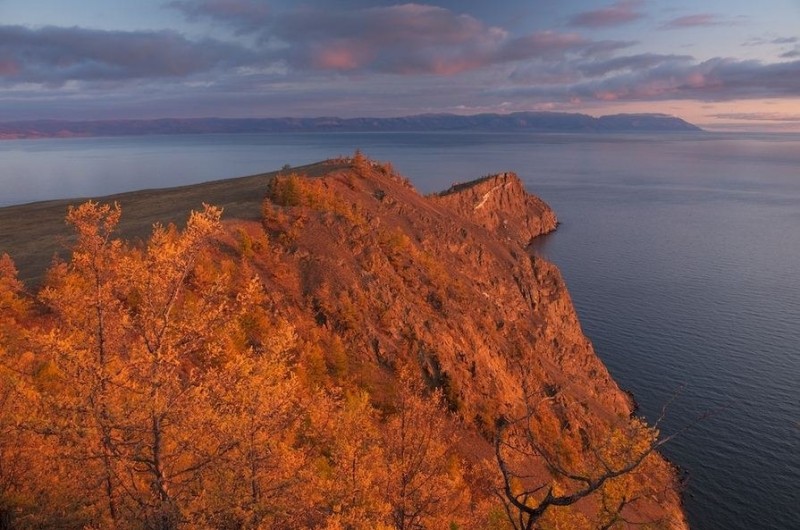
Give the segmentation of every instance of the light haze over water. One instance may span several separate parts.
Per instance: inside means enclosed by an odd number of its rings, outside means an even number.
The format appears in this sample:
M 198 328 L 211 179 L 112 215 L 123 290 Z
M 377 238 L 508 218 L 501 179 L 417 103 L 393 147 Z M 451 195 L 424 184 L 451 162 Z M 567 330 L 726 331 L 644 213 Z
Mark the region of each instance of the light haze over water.
M 671 406 L 662 430 L 668 435 L 708 410 L 724 407 L 665 447 L 665 454 L 689 473 L 686 508 L 694 529 L 800 529 L 800 135 L 706 134 L 673 135 L 605 135 L 442 133 L 338 133 L 135 137 L 0 141 L 0 205 L 67 197 L 102 195 L 135 189 L 164 187 L 270 171 L 288 164 L 296 166 L 361 150 L 374 159 L 389 161 L 424 193 L 442 190 L 455 183 L 502 171 L 516 171 L 529 189 L 552 205 L 562 223 L 557 232 L 537 242 L 535 251 L 556 262 L 565 277 L 585 331 L 620 385 L 634 392 L 644 414 L 653 421 L 679 385 L 686 387 Z

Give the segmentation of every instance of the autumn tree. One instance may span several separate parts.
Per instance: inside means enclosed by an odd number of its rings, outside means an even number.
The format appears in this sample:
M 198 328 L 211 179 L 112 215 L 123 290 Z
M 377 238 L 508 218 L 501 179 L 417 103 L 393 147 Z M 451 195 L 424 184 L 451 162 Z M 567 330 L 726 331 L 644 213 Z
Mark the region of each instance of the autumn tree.
M 227 439 L 236 441 L 235 446 L 206 472 L 206 493 L 196 499 L 198 520 L 206 520 L 215 527 L 225 524 L 250 528 L 303 526 L 310 503 L 302 500 L 306 497 L 300 493 L 313 478 L 310 474 L 312 454 L 298 441 L 307 427 L 308 409 L 313 406 L 325 408 L 325 396 L 302 390 L 297 378 L 290 369 L 288 357 L 297 342 L 296 331 L 290 323 L 282 319 L 271 319 L 261 307 L 255 307 L 243 318 L 244 324 L 237 340 L 249 343 L 248 354 L 234 356 L 217 372 L 212 402 L 221 413 L 217 428 Z M 209 518 L 208 513 L 218 514 Z
M 392 413 L 388 416 L 382 429 L 384 456 L 386 463 L 386 497 L 389 504 L 393 527 L 399 530 L 431 528 L 444 528 L 459 519 L 458 514 L 462 512 L 467 500 L 466 485 L 463 481 L 461 461 L 455 451 L 454 427 L 448 424 L 448 420 L 456 422 L 446 411 L 441 391 L 425 393 L 420 378 L 413 378 L 408 371 L 401 371 Z
M 119 207 L 89 203 L 69 211 L 68 219 L 78 232 L 71 261 L 53 269 L 40 298 L 52 315 L 30 336 L 37 353 L 53 374 L 53 384 L 42 392 L 42 430 L 59 439 L 67 482 L 78 484 L 76 499 L 82 504 L 74 510 L 93 524 L 116 526 L 121 521 L 140 521 L 148 528 L 171 529 L 195 516 L 198 503 L 206 502 L 207 482 L 226 473 L 212 474 L 209 470 L 242 448 L 244 432 L 230 429 L 247 414 L 266 424 L 271 405 L 256 392 L 251 396 L 261 408 L 255 411 L 245 403 L 230 404 L 231 383 L 245 378 L 251 385 L 290 398 L 291 394 L 281 384 L 289 379 L 278 353 L 256 365 L 252 318 L 264 295 L 259 281 L 239 278 L 236 263 L 214 255 L 210 245 L 221 229 L 219 209 L 208 207 L 191 215 L 184 230 L 157 225 L 144 248 L 129 247 L 112 236 L 120 215 Z
M 494 442 L 495 458 L 502 478 L 498 494 L 503 504 L 509 521 L 516 530 L 528 530 L 545 526 L 579 528 L 610 528 L 616 523 L 626 521 L 622 511 L 648 494 L 646 481 L 640 481 L 636 474 L 651 454 L 672 437 L 660 438 L 657 430 L 636 417 L 629 420 L 621 419 L 609 425 L 595 418 L 601 425 L 595 429 L 587 425 L 577 428 L 577 437 L 564 428 L 564 410 L 570 402 L 559 392 L 549 388 L 541 392 L 532 392 L 526 387 L 523 413 L 513 418 L 501 417 L 497 422 Z M 593 506 L 588 517 L 583 511 L 564 512 L 558 508 L 573 507 L 585 499 Z M 545 471 L 544 479 L 538 478 L 543 474 L 531 472 L 537 468 Z
M 122 369 L 121 345 L 125 342 L 126 315 L 114 289 L 118 281 L 118 264 L 126 250 L 122 242 L 112 237 L 121 213 L 118 205 L 101 205 L 90 202 L 76 208 L 70 208 L 66 220 L 75 228 L 77 237 L 70 262 L 58 264 L 50 271 L 47 284 L 38 295 L 41 303 L 50 310 L 50 316 L 30 337 L 45 370 L 51 372 L 50 383 L 41 390 L 40 430 L 56 438 L 65 449 L 62 458 L 66 466 L 63 471 L 74 478 L 80 477 L 85 487 L 81 492 L 82 500 L 73 499 L 73 509 L 76 514 L 111 525 L 116 524 L 119 514 L 119 487 L 114 426 L 116 419 L 110 400 L 118 392 L 112 376 Z
M 21 428 L 26 416 L 26 397 L 22 377 L 25 372 L 25 360 L 23 356 L 23 330 L 29 313 L 29 303 L 23 293 L 23 286 L 17 277 L 17 271 L 9 255 L 3 254 L 0 258 L 0 529 L 5 530 L 13 528 L 15 519 L 25 514 L 36 503 L 27 484 L 34 475 L 27 452 L 30 447 L 30 434 Z
M 324 459 L 319 462 L 319 486 L 326 492 L 325 499 L 329 512 L 325 526 L 331 530 L 340 529 L 364 530 L 378 528 L 389 528 L 387 521 L 390 507 L 382 491 L 386 471 L 378 423 L 379 419 L 377 411 L 372 405 L 368 394 L 363 391 L 349 392 L 343 397 L 335 414 L 326 448 L 323 452 Z
M 356 149 L 352 158 L 352 166 L 356 173 L 362 177 L 367 175 L 371 169 L 372 162 L 366 157 L 360 149 Z
M 260 303 L 263 294 L 258 280 L 248 281 L 238 290 L 234 264 L 207 256 L 210 242 L 221 230 L 219 209 L 207 206 L 202 212 L 193 212 L 184 230 L 157 225 L 145 248 L 132 251 L 121 264 L 121 285 L 130 324 L 123 388 L 129 389 L 126 418 L 121 427 L 122 457 L 128 471 L 125 486 L 139 517 L 155 528 L 173 528 L 189 514 L 184 509 L 203 492 L 206 472 L 239 446 L 242 440 L 230 437 L 226 427 L 230 410 L 218 404 L 231 389 L 224 386 L 228 370 L 235 368 L 247 351 L 230 339 L 237 335 L 245 317 Z

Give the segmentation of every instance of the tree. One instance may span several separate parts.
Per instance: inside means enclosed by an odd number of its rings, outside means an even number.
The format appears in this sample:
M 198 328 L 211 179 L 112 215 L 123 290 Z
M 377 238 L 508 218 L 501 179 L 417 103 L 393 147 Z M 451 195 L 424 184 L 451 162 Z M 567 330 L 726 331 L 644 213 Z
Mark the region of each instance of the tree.
M 386 463 L 386 496 L 390 507 L 393 526 L 398 530 L 405 530 L 429 528 L 445 528 L 453 521 L 465 502 L 466 488 L 461 475 L 461 463 L 455 452 L 455 437 L 447 424 L 448 416 L 441 391 L 437 391 L 425 396 L 419 379 L 415 379 L 406 371 L 401 371 L 393 413 L 387 418 L 383 430 L 383 445 Z
M 66 449 L 62 458 L 70 461 L 68 473 L 83 477 L 86 485 L 84 507 L 79 511 L 106 524 L 115 525 L 119 515 L 118 469 L 115 469 L 116 453 L 114 428 L 115 418 L 111 403 L 114 381 L 112 376 L 121 369 L 121 345 L 125 337 L 126 315 L 114 289 L 118 279 L 118 262 L 126 251 L 121 241 L 111 238 L 121 215 L 119 205 L 100 205 L 91 201 L 68 211 L 67 222 L 73 225 L 77 235 L 70 263 L 55 266 L 49 273 L 48 283 L 39 295 L 39 299 L 51 312 L 52 319 L 30 335 L 32 343 L 47 368 L 52 372 L 53 385 L 41 393 L 41 430 L 53 434 Z
M 386 523 L 390 508 L 381 490 L 385 480 L 384 454 L 382 449 L 377 412 L 371 404 L 367 392 L 359 391 L 347 393 L 341 402 L 339 410 L 335 411 L 335 420 L 326 451 L 328 457 L 320 463 L 320 481 L 317 487 L 326 491 L 325 499 L 329 509 L 326 525 L 328 529 L 341 529 L 363 530 L 389 527 Z
M 183 516 L 182 508 L 202 490 L 203 472 L 236 447 L 238 440 L 227 438 L 221 429 L 224 411 L 215 406 L 215 393 L 220 372 L 237 352 L 228 338 L 235 335 L 241 318 L 260 300 L 260 285 L 251 281 L 243 291 L 236 292 L 236 281 L 224 260 L 209 260 L 210 243 L 221 230 L 221 209 L 205 206 L 204 211 L 192 213 L 184 230 L 156 225 L 145 249 L 131 251 L 120 263 L 120 292 L 129 322 L 124 367 L 120 372 L 119 390 L 125 390 L 124 416 L 120 416 L 120 457 L 125 469 L 124 487 L 135 511 L 152 528 L 175 528 Z
M 26 450 L 31 447 L 29 434 L 19 428 L 25 420 L 27 398 L 23 381 L 25 365 L 23 342 L 24 326 L 29 316 L 29 304 L 23 293 L 23 286 L 17 277 L 17 271 L 9 255 L 3 254 L 0 258 L 0 530 L 9 530 L 14 527 L 14 519 L 25 514 L 36 503 L 25 484 L 35 475 Z
M 524 411 L 519 417 L 508 419 L 502 416 L 497 422 L 494 442 L 495 458 L 502 478 L 498 495 L 503 503 L 509 521 L 516 530 L 529 530 L 537 527 L 554 508 L 573 506 L 585 499 L 597 497 L 594 521 L 594 528 L 610 528 L 616 523 L 624 520 L 623 509 L 642 498 L 646 484 L 633 479 L 635 473 L 655 451 L 674 436 L 660 438 L 657 429 L 636 418 L 610 425 L 610 436 L 605 426 L 593 433 L 590 427 L 579 428 L 579 449 L 572 449 L 553 440 L 568 441 L 569 433 L 556 421 L 558 408 L 565 405 L 558 392 L 539 394 L 525 391 Z M 550 475 L 550 480 L 536 481 L 530 471 L 535 465 L 543 465 Z M 589 522 L 579 514 L 584 524 Z M 574 521 L 569 526 L 578 527 Z
M 360 149 L 356 149 L 352 158 L 352 166 L 356 173 L 360 176 L 365 177 L 370 172 L 372 163 L 361 151 Z
M 119 521 L 140 521 L 148 528 L 171 529 L 191 514 L 187 507 L 204 492 L 204 473 L 241 443 L 225 429 L 228 409 L 218 406 L 228 388 L 221 386 L 226 370 L 235 369 L 250 352 L 246 344 L 233 341 L 262 296 L 260 283 L 236 278 L 236 266 L 226 259 L 215 259 L 210 244 L 221 229 L 219 209 L 206 206 L 202 212 L 193 212 L 184 230 L 156 225 L 146 246 L 134 249 L 111 237 L 121 214 L 119 208 L 90 202 L 69 211 L 68 219 L 78 232 L 71 261 L 53 269 L 39 299 L 51 310 L 51 318 L 30 336 L 37 353 L 52 368 L 54 385 L 42 394 L 42 430 L 59 439 L 65 472 L 62 481 L 78 485 L 75 498 L 86 521 L 103 526 L 116 526 Z
M 207 512 L 220 514 L 208 521 L 218 527 L 224 521 L 249 528 L 304 526 L 303 511 L 310 508 L 299 493 L 308 480 L 309 452 L 297 443 L 312 400 L 318 407 L 325 397 L 304 394 L 288 363 L 288 356 L 298 339 L 294 327 L 284 320 L 271 321 L 261 307 L 255 306 L 245 318 L 245 342 L 250 343 L 248 354 L 235 356 L 216 375 L 213 400 L 215 408 L 223 412 L 216 427 L 227 439 L 236 441 L 235 447 L 208 470 L 205 495 L 194 502 L 198 507 L 198 518 L 208 520 Z

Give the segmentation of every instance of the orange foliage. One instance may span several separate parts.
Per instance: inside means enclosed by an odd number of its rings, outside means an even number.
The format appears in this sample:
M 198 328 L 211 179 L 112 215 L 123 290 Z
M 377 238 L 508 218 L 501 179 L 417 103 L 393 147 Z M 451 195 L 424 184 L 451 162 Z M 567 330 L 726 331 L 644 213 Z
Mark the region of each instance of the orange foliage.
M 299 273 L 280 263 L 280 252 L 290 253 L 310 210 L 324 219 L 339 218 L 374 242 L 357 258 L 370 275 L 381 275 L 392 288 L 380 295 L 384 328 L 399 328 L 404 318 L 392 298 L 402 284 L 422 280 L 431 306 L 441 314 L 464 286 L 417 241 L 399 230 L 367 230 L 365 214 L 329 190 L 324 182 L 290 175 L 275 177 L 264 205 L 266 232 L 224 230 L 219 209 L 209 206 L 191 214 L 185 229 L 156 225 L 145 243 L 135 246 L 115 237 L 121 207 L 90 202 L 70 209 L 67 218 L 77 234 L 70 261 L 54 265 L 38 295 L 26 294 L 9 256 L 0 256 L 0 527 L 8 521 L 16 528 L 105 528 L 170 530 L 180 528 L 316 528 L 343 529 L 506 528 L 503 511 L 489 501 L 491 480 L 479 465 L 467 464 L 456 450 L 458 435 L 468 429 L 451 411 L 460 407 L 458 387 L 432 353 L 419 352 L 418 372 L 427 372 L 428 389 L 423 376 L 394 358 L 372 364 L 360 362 L 353 349 L 369 302 L 359 284 L 331 286 L 324 282 L 303 294 L 318 314 L 303 318 L 285 308 L 277 312 L 261 281 L 300 285 Z M 521 430 L 546 444 L 517 446 L 564 469 L 553 469 L 552 489 L 566 492 L 575 486 L 562 471 L 593 475 L 606 466 L 621 466 L 653 443 L 655 434 L 643 424 L 623 421 L 606 443 L 597 443 L 602 432 L 586 433 L 597 457 L 587 459 L 579 430 L 565 428 L 565 407 L 547 402 Z M 620 511 L 614 508 L 638 493 L 636 481 L 627 476 L 608 481 L 595 497 L 593 508 L 599 519 L 613 524 Z M 581 513 L 554 509 L 541 522 L 555 529 L 584 523 Z M 374 169 L 358 152 L 353 162 L 362 175 Z M 373 355 L 382 354 L 375 338 Z

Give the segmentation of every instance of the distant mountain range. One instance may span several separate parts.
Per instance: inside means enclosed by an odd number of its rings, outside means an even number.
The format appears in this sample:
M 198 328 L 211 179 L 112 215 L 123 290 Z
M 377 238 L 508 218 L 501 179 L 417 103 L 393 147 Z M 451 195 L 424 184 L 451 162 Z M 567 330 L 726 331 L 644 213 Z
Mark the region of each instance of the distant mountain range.
M 253 133 L 289 132 L 386 132 L 467 131 L 502 132 L 585 132 L 589 133 L 620 132 L 681 132 L 702 131 L 698 127 L 679 118 L 663 114 L 620 114 L 598 117 L 574 113 L 536 112 L 520 112 L 508 114 L 480 114 L 472 115 L 432 114 L 387 118 L 347 118 L 329 117 L 307 118 L 215 118 L 81 121 L 45 120 L 0 123 L 0 139 L 149 135 L 160 134 Z

